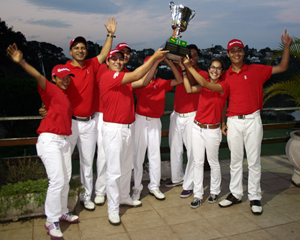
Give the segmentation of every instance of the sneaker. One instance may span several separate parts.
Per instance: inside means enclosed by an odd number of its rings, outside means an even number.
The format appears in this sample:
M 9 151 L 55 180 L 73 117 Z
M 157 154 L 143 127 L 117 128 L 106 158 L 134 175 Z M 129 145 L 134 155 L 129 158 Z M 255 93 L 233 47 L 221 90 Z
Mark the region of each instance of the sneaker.
M 63 213 L 60 219 L 62 221 L 66 221 L 70 223 L 71 223 L 75 222 L 79 220 L 79 217 L 76 215 L 71 214 L 73 213 L 65 213 L 64 215 Z
M 83 204 L 85 209 L 89 211 L 94 211 L 95 209 L 95 204 L 89 199 L 85 200 L 84 200 Z
M 185 198 L 191 196 L 193 194 L 193 190 L 183 190 L 180 195 L 180 197 Z
M 132 196 L 132 199 L 135 200 L 140 200 L 141 190 L 137 189 L 134 189 Z
M 242 200 L 240 199 L 235 198 L 231 192 L 227 197 L 227 198 L 223 200 L 220 203 L 219 201 L 219 206 L 225 208 L 225 207 L 229 207 L 235 204 L 238 204 L 242 202 Z
M 59 223 L 60 222 L 50 222 L 46 221 L 45 225 L 45 229 L 48 230 L 48 234 L 52 237 L 57 238 L 62 238 L 63 236 L 63 235 L 60 228 Z
M 251 212 L 256 215 L 261 215 L 263 211 L 262 207 L 261 202 L 260 200 L 253 200 L 251 201 L 250 202 Z
M 219 195 L 211 194 L 209 197 L 208 201 L 209 203 L 213 203 L 217 202 L 218 196 Z
M 95 198 L 94 199 L 94 203 L 99 206 L 100 206 L 104 205 L 105 201 L 105 195 L 103 195 L 97 194 Z
M 120 203 L 120 205 L 123 205 L 133 207 L 138 207 L 142 205 L 142 202 L 138 200 L 133 200 L 131 197 L 130 199 L 124 202 Z
M 117 226 L 121 224 L 121 222 L 120 217 L 118 212 L 112 212 L 114 213 L 109 213 L 108 216 L 109 223 L 115 226 Z
M 192 208 L 196 208 L 200 206 L 202 202 L 202 199 L 200 199 L 196 197 L 195 197 L 191 203 L 190 206 Z
M 158 189 L 154 189 L 156 190 L 150 190 L 149 193 L 150 195 L 155 196 L 156 199 L 159 200 L 165 200 L 165 195 Z
M 182 181 L 175 183 L 174 183 L 171 181 L 165 184 L 165 187 L 170 187 L 181 186 L 183 183 L 183 179 Z

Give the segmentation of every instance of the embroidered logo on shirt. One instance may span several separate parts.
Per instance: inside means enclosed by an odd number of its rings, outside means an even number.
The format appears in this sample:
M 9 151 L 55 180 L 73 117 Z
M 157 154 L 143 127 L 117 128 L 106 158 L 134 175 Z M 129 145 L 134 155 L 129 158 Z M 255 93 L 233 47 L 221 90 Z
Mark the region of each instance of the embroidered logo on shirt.
M 89 74 L 89 71 L 87 69 L 87 74 Z
M 114 80 L 115 79 L 118 77 L 119 73 L 120 72 L 115 72 L 113 76 Z
M 247 76 L 245 75 L 244 74 L 244 79 L 247 80 Z

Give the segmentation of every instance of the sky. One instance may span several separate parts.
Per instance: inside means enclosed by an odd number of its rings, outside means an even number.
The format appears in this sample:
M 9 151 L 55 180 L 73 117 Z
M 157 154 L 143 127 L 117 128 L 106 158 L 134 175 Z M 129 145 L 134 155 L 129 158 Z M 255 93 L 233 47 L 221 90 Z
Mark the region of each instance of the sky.
M 114 17 L 117 21 L 116 37 L 113 42 L 113 49 L 119 42 L 127 42 L 134 50 L 142 50 L 146 48 L 158 49 L 172 34 L 171 24 L 172 20 L 168 0 L 39 0 L 0 0 L 0 19 L 6 22 L 7 26 L 23 33 L 28 41 L 34 40 L 51 43 L 64 49 L 65 56 L 69 57 L 68 48 L 71 39 L 77 36 L 83 36 L 88 40 L 103 45 L 106 38 L 107 31 L 104 25 L 110 17 Z M 217 45 L 221 45 L 226 49 L 228 41 L 234 38 L 240 39 L 251 48 L 261 49 L 268 47 L 272 49 L 278 48 L 281 41 L 280 36 L 286 27 L 290 35 L 300 38 L 300 0 L 294 0 L 192 0 L 173 0 L 176 5 L 182 5 L 196 11 L 195 17 L 191 19 L 187 28 L 182 34 L 182 39 L 189 44 L 195 44 L 200 48 L 207 48 Z

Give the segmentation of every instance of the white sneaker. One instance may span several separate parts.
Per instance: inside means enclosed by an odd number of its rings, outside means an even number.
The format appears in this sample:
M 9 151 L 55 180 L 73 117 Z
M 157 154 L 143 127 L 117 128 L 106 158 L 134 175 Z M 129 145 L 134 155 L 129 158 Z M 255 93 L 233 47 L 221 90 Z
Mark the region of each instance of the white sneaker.
M 60 238 L 64 236 L 63 235 L 60 228 L 59 223 L 60 222 L 50 222 L 46 221 L 45 225 L 45 229 L 48 230 L 48 234 L 52 237 L 56 238 Z
M 76 215 L 71 214 L 73 213 L 65 213 L 64 215 L 63 213 L 60 219 L 62 221 L 69 221 L 67 222 L 71 223 L 75 222 L 79 220 L 79 217 Z
M 142 202 L 138 200 L 133 200 L 131 197 L 130 199 L 124 202 L 120 203 L 120 205 L 124 205 L 134 207 L 138 207 L 142 205 Z
M 132 196 L 132 199 L 135 200 L 140 200 L 141 190 L 137 189 L 134 189 Z
M 100 206 L 104 205 L 105 201 L 105 195 L 99 195 L 97 194 L 94 200 L 94 202 L 95 204 Z
M 108 217 L 110 224 L 114 225 L 116 226 L 121 224 L 121 222 L 120 217 L 118 212 L 112 212 L 114 213 L 110 213 L 109 212 Z
M 95 209 L 95 204 L 89 199 L 87 200 L 86 200 L 83 202 L 84 206 L 85 209 L 90 211 L 94 211 Z
M 165 195 L 158 189 L 154 189 L 156 190 L 150 190 L 150 195 L 155 196 L 156 199 L 161 200 L 165 200 Z

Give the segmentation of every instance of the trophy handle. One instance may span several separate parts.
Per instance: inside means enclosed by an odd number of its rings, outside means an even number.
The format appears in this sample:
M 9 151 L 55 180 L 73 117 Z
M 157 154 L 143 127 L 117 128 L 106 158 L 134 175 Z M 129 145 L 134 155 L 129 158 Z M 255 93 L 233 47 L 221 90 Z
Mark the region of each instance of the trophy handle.
M 194 17 L 196 13 L 195 10 L 192 10 L 192 14 L 189 20 L 189 21 Z
M 173 11 L 174 2 L 172 0 L 169 4 L 169 5 L 171 12 L 173 12 L 172 9 Z

